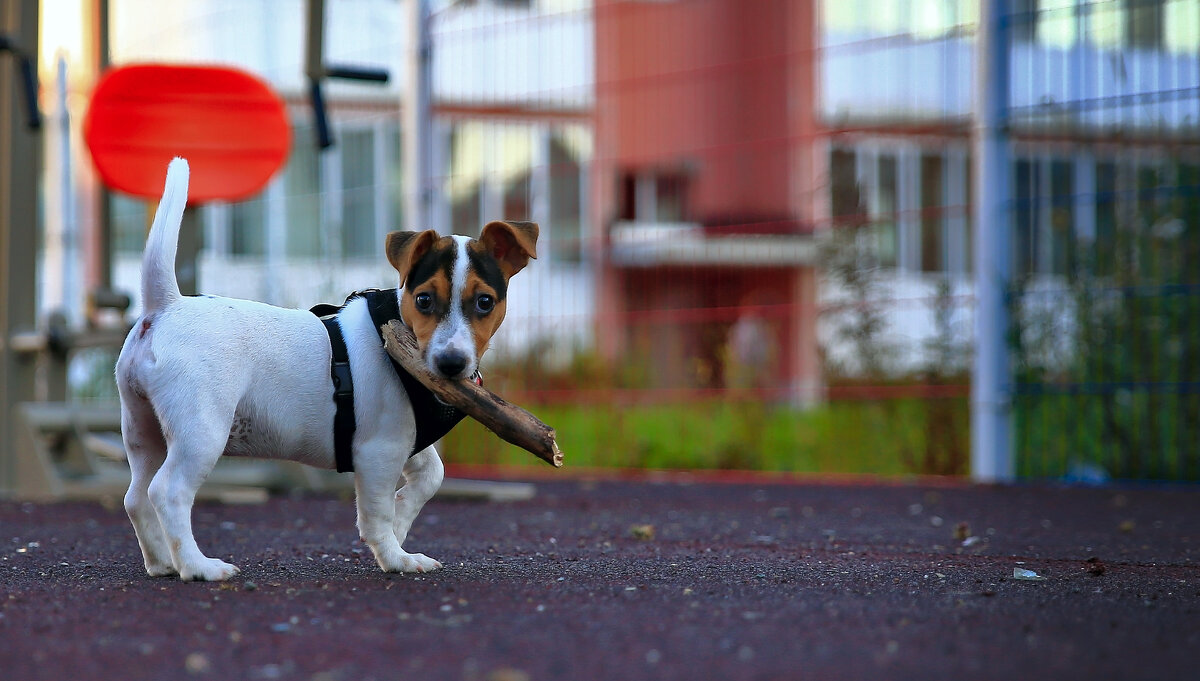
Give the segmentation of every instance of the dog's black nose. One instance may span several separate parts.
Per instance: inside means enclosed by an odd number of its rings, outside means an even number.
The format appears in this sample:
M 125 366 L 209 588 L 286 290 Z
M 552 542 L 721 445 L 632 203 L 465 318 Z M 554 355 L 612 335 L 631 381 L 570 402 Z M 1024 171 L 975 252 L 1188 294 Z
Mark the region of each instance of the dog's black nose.
M 435 358 L 436 369 L 444 376 L 453 378 L 459 376 L 466 367 L 468 359 L 466 355 L 460 352 L 454 351 L 449 351 Z

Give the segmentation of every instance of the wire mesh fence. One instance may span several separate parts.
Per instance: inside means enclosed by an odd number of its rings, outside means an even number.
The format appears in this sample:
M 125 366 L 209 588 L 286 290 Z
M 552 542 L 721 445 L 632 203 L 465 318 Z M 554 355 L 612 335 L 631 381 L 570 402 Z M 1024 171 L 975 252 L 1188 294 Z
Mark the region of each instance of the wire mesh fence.
M 1010 120 L 1018 140 L 1012 201 L 1016 281 L 1012 293 L 1015 369 L 1014 409 L 1019 472 L 1025 476 L 1046 477 L 1200 480 L 1200 394 L 1197 390 L 1200 332 L 1197 324 L 1200 233 L 1200 58 L 1197 53 L 1200 5 L 1193 2 L 1140 2 L 1034 5 L 1011 15 L 1014 84 Z M 1021 45 L 1039 41 L 1055 47 L 1044 54 L 1020 52 Z
M 339 301 L 353 289 L 397 284 L 380 251 L 387 230 L 427 227 L 473 235 L 490 219 L 532 219 L 543 225 L 538 260 L 513 280 L 506 320 L 483 367 L 490 386 L 543 415 L 577 465 L 752 468 L 830 472 L 967 474 L 969 465 L 969 395 L 974 316 L 971 121 L 977 3 L 955 0 L 788 0 L 655 2 L 630 0 L 433 1 L 433 194 L 430 226 L 407 223 L 403 203 L 404 12 L 389 0 L 331 3 L 329 51 L 339 59 L 391 68 L 389 85 L 331 87 L 330 109 L 338 144 L 324 152 L 314 148 L 300 58 L 302 2 L 196 2 L 154 25 L 134 20 L 147 2 L 113 0 L 117 61 L 156 58 L 233 61 L 269 80 L 291 105 L 296 137 L 287 169 L 254 201 L 203 208 L 202 290 L 294 306 Z M 1200 0 L 1025 0 L 1009 3 L 1011 175 L 1013 413 L 1019 475 L 1030 477 L 1200 479 L 1200 17 Z M 135 292 L 145 208 L 117 200 L 117 285 Z M 447 438 L 447 460 L 522 464 L 526 458 L 468 423 Z

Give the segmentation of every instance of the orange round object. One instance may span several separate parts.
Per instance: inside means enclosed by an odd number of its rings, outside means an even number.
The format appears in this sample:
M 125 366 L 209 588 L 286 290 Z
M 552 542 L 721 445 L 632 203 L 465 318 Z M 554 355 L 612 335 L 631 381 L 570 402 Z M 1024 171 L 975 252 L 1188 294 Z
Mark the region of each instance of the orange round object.
M 103 182 L 114 190 L 153 199 L 161 196 L 167 165 L 174 156 L 185 157 L 190 165 L 189 203 L 240 199 L 259 191 L 286 160 L 290 143 L 290 132 L 284 103 L 265 82 L 243 71 L 226 67 L 141 64 L 114 68 L 105 73 L 94 90 L 83 128 L 84 138 Z

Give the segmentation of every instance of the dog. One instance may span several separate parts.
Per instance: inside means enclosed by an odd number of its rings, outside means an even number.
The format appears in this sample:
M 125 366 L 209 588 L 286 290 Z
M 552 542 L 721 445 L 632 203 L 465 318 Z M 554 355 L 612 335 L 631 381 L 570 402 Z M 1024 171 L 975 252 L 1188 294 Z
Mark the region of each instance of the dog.
M 191 513 L 197 491 L 222 455 L 285 459 L 327 469 L 335 468 L 335 389 L 331 374 L 333 343 L 323 321 L 311 312 L 218 296 L 181 296 L 174 268 L 180 226 L 187 199 L 189 167 L 178 157 L 169 163 L 164 191 L 147 238 L 141 276 L 143 310 L 123 344 L 115 372 L 121 402 L 122 436 L 132 475 L 123 503 L 136 533 L 148 575 L 177 575 L 182 580 L 221 581 L 238 574 L 236 566 L 203 554 L 193 535 Z M 413 520 L 443 482 L 444 466 L 432 444 L 412 454 L 418 427 L 411 399 L 385 351 L 364 298 L 352 298 L 335 313 L 353 378 L 353 462 L 358 531 L 384 572 L 424 572 L 441 568 L 441 562 L 402 548 Z M 508 280 L 536 257 L 537 224 L 496 221 L 484 226 L 478 239 L 440 235 L 434 231 L 388 233 L 385 255 L 400 277 L 393 304 L 415 335 L 430 371 L 445 378 L 466 380 L 476 374 L 479 361 L 505 315 Z

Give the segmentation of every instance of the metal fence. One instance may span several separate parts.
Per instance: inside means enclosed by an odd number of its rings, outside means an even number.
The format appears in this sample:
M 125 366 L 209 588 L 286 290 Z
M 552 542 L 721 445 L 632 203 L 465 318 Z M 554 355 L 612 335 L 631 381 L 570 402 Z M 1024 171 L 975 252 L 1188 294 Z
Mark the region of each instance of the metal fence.
M 980 165 L 967 143 L 983 102 L 971 99 L 971 61 L 978 56 L 978 7 L 926 3 L 927 14 L 905 16 L 903 6 L 864 18 L 861 6 L 825 4 L 822 109 L 837 129 L 830 164 L 832 214 L 846 258 L 825 260 L 825 271 L 852 293 L 856 303 L 844 330 L 863 377 L 884 376 L 898 318 L 924 305 L 929 373 L 908 375 L 926 391 L 936 386 L 934 377 L 956 367 L 956 353 L 982 347 L 953 324 L 957 314 L 989 314 L 977 307 L 980 279 L 970 266 L 1012 253 L 1004 286 L 1006 336 L 1000 350 L 1011 370 L 995 392 L 1012 422 L 1013 473 L 1026 478 L 1200 480 L 1200 404 L 1197 400 L 1197 248 L 1200 238 L 1197 161 L 1200 141 L 1200 2 L 999 2 L 994 51 L 988 56 L 1005 66 L 999 122 L 1007 158 L 1003 175 L 986 178 L 990 192 L 1002 188 L 1001 248 L 976 254 L 972 174 Z M 881 295 L 880 288 L 899 290 L 906 274 L 921 272 L 941 281 L 932 297 Z M 962 430 L 942 428 L 933 440 L 960 455 L 966 449 Z M 938 402 L 926 398 L 925 413 Z
M 1043 35 L 1063 46 L 1056 54 L 1022 60 L 1014 46 L 1012 127 L 1017 140 L 1012 198 L 1015 279 L 1011 294 L 1013 320 L 1015 444 L 1020 475 L 1042 477 L 1200 480 L 1200 325 L 1197 320 L 1200 301 L 1200 95 L 1200 59 L 1197 54 L 1200 12 L 1196 2 L 1085 3 L 1055 8 L 1035 7 L 1008 17 L 1014 42 Z M 1070 83 L 1063 97 L 1047 100 L 1032 96 L 1040 82 Z
M 204 208 L 200 289 L 298 307 L 339 300 L 355 288 L 396 284 L 379 250 L 384 232 L 402 226 L 472 234 L 491 218 L 534 219 L 543 225 L 538 259 L 513 281 L 508 317 L 484 366 L 489 385 L 553 423 L 576 465 L 755 468 L 825 472 L 968 474 L 970 470 L 970 396 L 976 301 L 972 76 L 980 14 L 976 3 L 947 0 L 878 1 L 706 0 L 675 2 L 544 0 L 429 3 L 433 62 L 428 226 L 408 223 L 405 204 L 406 11 L 389 0 L 330 3 L 327 48 L 334 58 L 392 69 L 388 86 L 337 86 L 327 93 L 337 145 L 315 149 L 300 62 L 303 3 L 195 2 L 153 25 L 136 20 L 143 0 L 113 0 L 115 62 L 164 57 L 232 61 L 265 77 L 290 103 L 297 133 L 289 165 L 260 198 Z M 1003 4 L 1003 55 L 1011 77 L 1005 118 L 1011 144 L 1007 222 L 1014 278 L 1006 289 L 1011 330 L 1003 343 L 1014 371 L 1004 387 L 1011 401 L 1016 474 L 1025 477 L 1200 479 L 1200 201 L 1197 196 L 1200 143 L 1200 0 L 1028 1 Z M 135 292 L 143 208 L 117 200 L 113 282 Z M 444 443 L 449 461 L 510 464 L 527 458 L 467 424 Z

